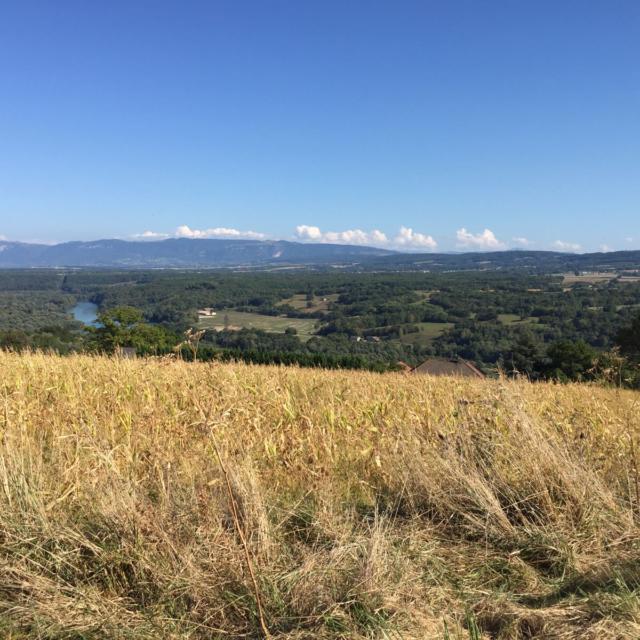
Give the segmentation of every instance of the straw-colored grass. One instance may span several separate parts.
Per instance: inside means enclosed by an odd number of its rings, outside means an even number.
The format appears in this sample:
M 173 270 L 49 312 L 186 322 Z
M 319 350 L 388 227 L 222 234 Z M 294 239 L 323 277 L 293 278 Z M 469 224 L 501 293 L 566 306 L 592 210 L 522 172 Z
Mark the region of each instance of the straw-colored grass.
M 470 380 L 272 367 L 0 353 L 0 637 L 15 639 L 259 638 L 262 634 L 257 605 L 272 638 L 503 638 L 612 639 L 640 637 L 640 458 L 639 394 L 589 386 Z

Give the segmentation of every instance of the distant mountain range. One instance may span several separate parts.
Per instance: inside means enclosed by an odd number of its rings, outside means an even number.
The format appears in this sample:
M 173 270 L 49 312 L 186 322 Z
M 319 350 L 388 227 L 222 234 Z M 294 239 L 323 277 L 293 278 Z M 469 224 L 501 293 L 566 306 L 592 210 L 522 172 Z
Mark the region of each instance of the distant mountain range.
M 625 251 L 605 253 L 571 254 L 547 251 L 512 251 L 436 254 L 432 253 L 410 254 L 363 246 L 232 239 L 169 239 L 161 241 L 128 241 L 111 239 L 86 242 L 68 242 L 52 245 L 0 241 L 0 268 L 201 268 L 249 267 L 258 268 L 294 265 L 327 267 L 333 265 L 356 270 L 409 271 L 440 271 L 520 269 L 538 273 L 548 273 L 571 270 L 640 270 L 640 251 Z
M 421 271 L 435 271 L 494 270 L 516 269 L 532 273 L 544 274 L 577 271 L 593 272 L 598 271 L 636 271 L 640 269 L 640 251 L 601 252 L 580 254 L 549 251 L 533 251 L 517 249 L 513 250 L 489 252 L 476 252 L 449 254 L 415 254 L 399 253 L 388 256 L 369 258 L 366 263 L 366 270 Z
M 237 240 L 215 239 L 169 239 L 161 241 L 127 241 L 111 239 L 86 242 L 67 242 L 54 245 L 35 244 L 0 241 L 0 268 L 69 267 L 151 268 L 255 266 L 273 264 L 325 264 L 335 262 L 342 264 L 390 255 L 395 252 L 370 247 L 329 244 L 310 244 L 282 241 Z

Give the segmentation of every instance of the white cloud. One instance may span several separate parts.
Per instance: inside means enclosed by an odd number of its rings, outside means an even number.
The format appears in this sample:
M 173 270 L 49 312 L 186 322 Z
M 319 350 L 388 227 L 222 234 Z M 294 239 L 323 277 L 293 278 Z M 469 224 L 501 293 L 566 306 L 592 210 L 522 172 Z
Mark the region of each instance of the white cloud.
M 323 243 L 348 244 L 359 245 L 372 245 L 379 246 L 388 244 L 388 238 L 384 233 L 376 229 L 369 232 L 358 229 L 353 229 L 342 231 L 332 231 L 322 232 L 320 228 L 316 226 L 306 225 L 298 225 L 295 230 L 296 236 L 299 240 Z
M 151 231 L 152 230 L 147 230 L 142 233 L 136 234 L 133 237 L 135 238 L 153 240 L 160 239 L 164 239 L 170 237 L 170 234 Z
M 370 234 L 375 244 L 384 244 L 388 242 L 387 236 L 382 232 L 378 230 L 374 229 Z
M 626 237 L 625 239 L 627 243 L 631 243 L 635 240 L 631 237 Z
M 186 225 L 181 225 L 175 230 L 174 236 L 180 238 L 228 238 L 261 240 L 267 238 L 266 234 L 249 230 L 250 231 L 243 231 L 232 228 L 220 227 L 201 230 L 193 229 Z
M 512 241 L 513 244 L 525 247 L 529 246 L 534 243 L 528 239 L 524 237 L 514 237 L 513 236 Z
M 456 231 L 457 245 L 460 247 L 484 249 L 502 249 L 505 247 L 504 243 L 497 239 L 494 233 L 490 230 L 485 228 L 482 233 L 474 234 L 470 233 L 464 227 Z
M 393 239 L 389 239 L 385 233 L 377 229 L 366 231 L 359 229 L 353 229 L 341 231 L 331 231 L 323 232 L 319 227 L 310 225 L 298 225 L 295 230 L 297 240 L 325 243 L 362 245 L 382 247 L 392 247 L 402 249 L 418 248 L 423 249 L 433 249 L 437 248 L 437 242 L 429 235 L 413 231 L 413 229 L 401 226 L 397 234 Z
M 262 240 L 267 238 L 266 234 L 253 231 L 243 231 L 232 228 L 220 227 L 201 230 L 193 229 L 186 225 L 181 225 L 172 233 L 159 232 L 148 230 L 138 234 L 134 234 L 134 238 L 150 240 L 158 240 L 170 238 L 221 238 Z
M 576 243 L 568 242 L 560 240 L 556 240 L 553 244 L 554 248 L 560 251 L 567 252 L 576 252 L 581 249 L 581 245 Z
M 4 235 L 0 234 L 0 241 L 8 241 L 8 237 L 7 237 Z
M 412 228 L 401 226 L 397 236 L 395 237 L 393 242 L 394 246 L 408 248 L 424 248 L 432 250 L 437 248 L 437 243 L 431 235 L 422 234 L 418 232 L 414 232 Z
M 299 239 L 308 240 L 321 241 L 323 235 L 319 227 L 315 226 L 304 225 L 300 225 L 296 227 L 296 234 Z
M 606 244 L 603 244 L 599 246 L 599 251 L 604 253 L 609 252 L 610 252 L 613 250 L 610 246 Z
M 329 231 L 324 234 L 324 241 L 331 243 L 339 243 L 360 245 L 375 244 L 385 244 L 387 240 L 386 236 L 381 232 L 377 230 L 369 233 L 359 229 L 355 229 L 336 232 Z

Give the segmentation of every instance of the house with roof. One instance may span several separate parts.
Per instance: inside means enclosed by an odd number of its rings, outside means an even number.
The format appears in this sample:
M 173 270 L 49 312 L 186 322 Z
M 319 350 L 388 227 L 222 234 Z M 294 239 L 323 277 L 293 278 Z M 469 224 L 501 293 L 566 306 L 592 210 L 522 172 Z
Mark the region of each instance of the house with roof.
M 486 377 L 474 364 L 461 358 L 450 358 L 452 359 L 434 357 L 428 359 L 408 372 L 411 374 L 422 375 L 446 376 L 480 378 Z

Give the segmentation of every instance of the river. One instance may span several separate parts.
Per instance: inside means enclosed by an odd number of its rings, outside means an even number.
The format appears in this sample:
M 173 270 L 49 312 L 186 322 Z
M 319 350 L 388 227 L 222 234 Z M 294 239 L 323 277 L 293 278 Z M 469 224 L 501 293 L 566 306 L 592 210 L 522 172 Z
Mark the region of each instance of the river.
M 86 302 L 79 302 L 72 308 L 71 312 L 75 320 L 79 321 L 86 325 L 97 326 L 96 322 L 98 313 L 98 306 L 94 303 L 84 301 Z

